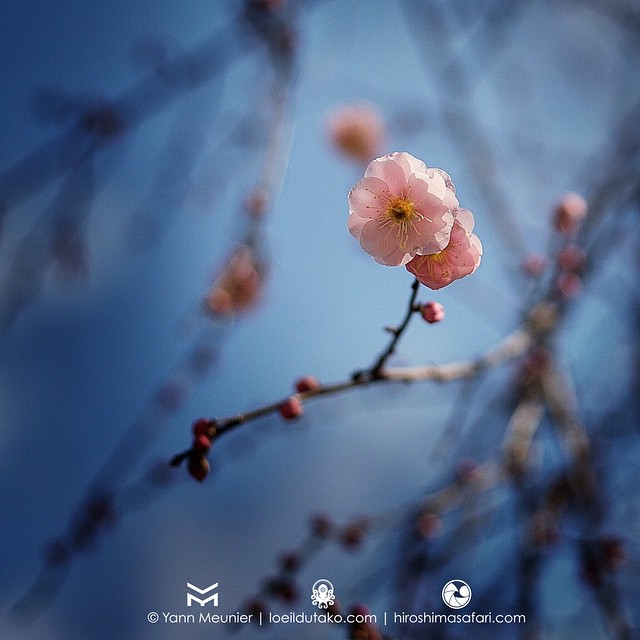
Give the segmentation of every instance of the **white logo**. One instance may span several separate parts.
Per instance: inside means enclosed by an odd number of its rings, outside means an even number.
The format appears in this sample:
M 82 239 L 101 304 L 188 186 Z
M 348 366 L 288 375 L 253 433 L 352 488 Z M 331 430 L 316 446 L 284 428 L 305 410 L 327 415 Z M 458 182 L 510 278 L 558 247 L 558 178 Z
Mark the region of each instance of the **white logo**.
M 446 605 L 453 609 L 461 609 L 468 605 L 472 596 L 471 588 L 467 583 L 461 580 L 451 580 L 442 588 L 442 599 Z
M 329 605 L 333 605 L 335 601 L 334 588 L 331 582 L 325 579 L 321 579 L 313 583 L 311 599 L 312 603 L 322 609 L 327 609 Z
M 202 599 L 196 596 L 191 593 L 187 592 L 186 597 L 188 607 L 192 606 L 192 602 L 196 602 L 200 604 L 200 606 L 205 606 L 208 602 L 213 601 L 213 606 L 218 607 L 218 593 L 213 594 L 207 598 Z M 187 582 L 186 584 L 187 588 L 197 592 L 201 595 L 204 595 L 217 588 L 219 583 L 212 584 L 204 589 L 200 589 L 199 587 Z

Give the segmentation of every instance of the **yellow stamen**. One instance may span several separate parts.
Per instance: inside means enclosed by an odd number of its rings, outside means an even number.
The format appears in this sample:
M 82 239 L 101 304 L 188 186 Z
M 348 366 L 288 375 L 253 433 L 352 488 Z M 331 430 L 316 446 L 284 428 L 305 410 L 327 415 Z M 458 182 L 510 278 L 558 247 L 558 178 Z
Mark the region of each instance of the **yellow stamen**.
M 399 223 L 412 220 L 414 216 L 414 206 L 412 202 L 404 198 L 396 198 L 388 203 L 387 207 L 386 214 L 393 222 Z
M 397 233 L 400 248 L 404 249 L 406 246 L 410 226 L 415 229 L 414 221 L 423 219 L 423 215 L 416 211 L 414 203 L 407 197 L 395 197 L 388 200 L 384 213 L 379 217 L 380 229 L 389 225 L 397 227 Z

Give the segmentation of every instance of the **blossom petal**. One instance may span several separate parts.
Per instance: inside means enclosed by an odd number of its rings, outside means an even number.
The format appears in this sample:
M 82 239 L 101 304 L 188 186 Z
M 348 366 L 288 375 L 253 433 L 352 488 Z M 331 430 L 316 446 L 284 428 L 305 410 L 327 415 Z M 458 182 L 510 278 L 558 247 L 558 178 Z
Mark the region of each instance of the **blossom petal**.
M 463 208 L 459 208 L 457 213 L 456 218 L 458 222 L 468 233 L 472 232 L 475 225 L 475 220 L 473 214 L 468 210 Z
M 355 214 L 361 217 L 370 219 L 376 217 L 381 214 L 385 207 L 388 200 L 389 187 L 385 181 L 376 177 L 365 177 L 357 183 L 351 190 L 348 197 L 350 214 Z
M 399 249 L 397 231 L 393 226 L 388 225 L 381 229 L 381 223 L 377 220 L 370 220 L 362 227 L 360 237 L 360 244 L 365 251 L 376 258 L 383 258 L 390 255 Z
M 468 211 L 463 209 L 464 213 L 461 220 L 455 219 L 451 232 L 449 244 L 440 252 L 429 255 L 418 255 L 405 266 L 421 283 L 430 288 L 436 290 L 448 285 L 455 280 L 469 275 L 475 271 L 480 264 L 482 252 L 482 246 L 476 235 L 468 231 L 462 224 L 473 225 L 473 215 Z
M 442 250 L 449 244 L 454 220 L 453 214 L 447 209 L 443 208 L 434 219 L 418 221 L 414 224 L 420 240 L 419 245 L 415 253 L 424 255 L 436 253 Z
M 401 266 L 405 265 L 412 259 L 412 255 L 400 249 L 398 247 L 395 251 L 388 255 L 383 257 L 374 257 L 374 260 L 380 264 L 387 266 Z
M 349 231 L 351 235 L 358 239 L 359 239 L 362 231 L 363 226 L 370 220 L 354 214 L 350 214 L 347 221 Z
M 412 155 L 406 152 L 396 152 L 391 154 L 394 159 L 403 169 L 407 178 L 415 173 L 423 173 L 427 171 L 427 166 L 423 161 L 416 158 Z
M 408 176 L 401 165 L 394 157 L 396 154 L 381 157 L 374 160 L 369 164 L 365 172 L 365 178 L 370 177 L 375 177 L 384 181 L 388 186 L 388 190 L 395 195 L 401 195 L 406 188 Z

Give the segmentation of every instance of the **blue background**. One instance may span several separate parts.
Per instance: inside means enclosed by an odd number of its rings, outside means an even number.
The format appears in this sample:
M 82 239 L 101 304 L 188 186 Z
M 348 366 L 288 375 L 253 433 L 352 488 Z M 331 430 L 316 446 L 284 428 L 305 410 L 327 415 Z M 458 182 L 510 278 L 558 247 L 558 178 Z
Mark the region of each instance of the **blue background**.
M 453 175 L 461 204 L 474 212 L 485 252 L 479 272 L 431 296 L 446 306 L 447 319 L 435 327 L 415 322 L 401 343 L 397 365 L 473 359 L 507 335 L 520 321 L 529 284 L 518 269 L 524 254 L 548 250 L 551 206 L 569 188 L 589 194 L 618 169 L 606 145 L 640 95 L 637 28 L 576 2 L 318 2 L 302 8 L 295 41 L 298 66 L 290 116 L 295 123 L 281 189 L 261 229 L 270 267 L 260 306 L 231 323 L 216 323 L 200 314 L 200 299 L 244 230 L 241 201 L 256 181 L 264 148 L 262 115 L 270 81 L 264 49 L 245 40 L 239 2 L 10 2 L 0 4 L 0 176 L 48 141 L 64 135 L 90 105 L 103 104 L 152 77 L 154 51 L 173 59 L 211 37 L 223 39 L 229 57 L 218 73 L 192 90 L 179 91 L 163 106 L 96 155 L 84 224 L 89 270 L 77 280 L 60 278 L 49 263 L 44 264 L 39 292 L 16 315 L 6 295 L 17 276 L 11 265 L 15 255 L 46 256 L 53 209 L 64 175 L 41 186 L 25 185 L 27 195 L 7 208 L 0 237 L 1 317 L 14 317 L 0 337 L 0 612 L 3 637 L 45 640 L 216 637 L 218 632 L 199 626 L 148 625 L 148 610 L 183 612 L 185 582 L 205 586 L 218 580 L 223 609 L 234 612 L 275 571 L 278 555 L 303 540 L 311 514 L 325 511 L 339 522 L 403 505 L 451 479 L 456 459 L 495 457 L 507 417 L 504 394 L 515 371 L 508 367 L 487 377 L 474 395 L 470 418 L 455 429 L 444 458 L 433 453 L 464 385 L 417 384 L 366 389 L 309 403 L 300 423 L 284 423 L 274 415 L 220 441 L 211 456 L 214 475 L 200 486 L 179 471 L 167 492 L 143 480 L 150 466 L 188 447 L 191 422 L 200 415 L 226 416 L 283 397 L 301 373 L 334 382 L 371 363 L 388 339 L 382 328 L 401 319 L 412 282 L 406 270 L 380 267 L 363 254 L 346 230 L 347 192 L 363 172 L 332 150 L 325 129 L 328 111 L 344 103 L 363 100 L 377 105 L 387 125 L 386 151 L 405 150 Z M 610 509 L 610 529 L 628 540 L 630 560 L 623 576 L 630 612 L 637 612 L 637 497 L 632 477 L 638 450 L 637 433 L 614 410 L 626 413 L 637 394 L 637 230 L 622 213 L 618 240 L 608 226 L 599 237 L 608 250 L 559 335 L 560 359 L 574 375 L 584 417 L 603 441 L 601 462 Z M 116 524 L 74 555 L 66 570 L 52 577 L 56 598 L 24 629 L 6 613 L 39 577 L 45 544 L 67 530 L 94 478 L 118 493 Z M 399 534 L 374 536 L 359 554 L 328 547 L 299 576 L 304 610 L 315 579 L 329 577 L 344 602 L 363 600 L 380 613 L 396 605 L 392 575 Z M 559 546 L 540 583 L 540 613 L 549 638 L 603 637 L 603 622 L 581 580 L 569 545 Z M 509 488 L 495 494 L 497 518 L 448 568 L 485 595 L 484 604 L 517 613 L 512 600 L 490 600 L 491 584 L 514 577 L 495 559 L 515 545 Z M 189 398 L 179 409 L 155 421 L 158 391 L 205 333 L 218 347 L 215 368 L 207 377 L 189 380 Z M 508 243 L 491 194 L 503 193 L 505 209 L 522 242 Z M 553 467 L 559 454 L 547 429 L 540 437 L 541 464 Z M 156 240 L 142 250 L 132 240 L 149 219 L 159 226 Z M 332 628 L 283 629 L 291 637 L 344 637 Z M 444 23 L 422 31 L 421 5 L 436 8 Z M 245 630 L 242 637 L 279 637 L 278 631 Z M 249 143 L 231 134 L 248 130 Z M 134 438 L 119 446 L 133 425 Z M 606 426 L 621 435 L 608 440 Z M 102 467 L 116 449 L 116 461 Z

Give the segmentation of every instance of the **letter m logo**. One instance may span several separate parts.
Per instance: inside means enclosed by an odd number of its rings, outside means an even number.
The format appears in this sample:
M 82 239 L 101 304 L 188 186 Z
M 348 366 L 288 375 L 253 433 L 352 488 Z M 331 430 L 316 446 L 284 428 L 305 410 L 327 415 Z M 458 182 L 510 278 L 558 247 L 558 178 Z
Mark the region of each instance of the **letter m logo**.
M 201 598 L 187 591 L 186 598 L 187 606 L 191 607 L 193 602 L 197 602 L 201 606 L 205 606 L 208 602 L 213 601 L 213 606 L 218 607 L 218 593 L 214 593 L 206 598 Z M 199 587 L 187 582 L 186 585 L 188 590 L 194 591 L 203 596 L 209 592 L 217 588 L 219 583 L 212 584 L 204 589 L 200 589 Z

